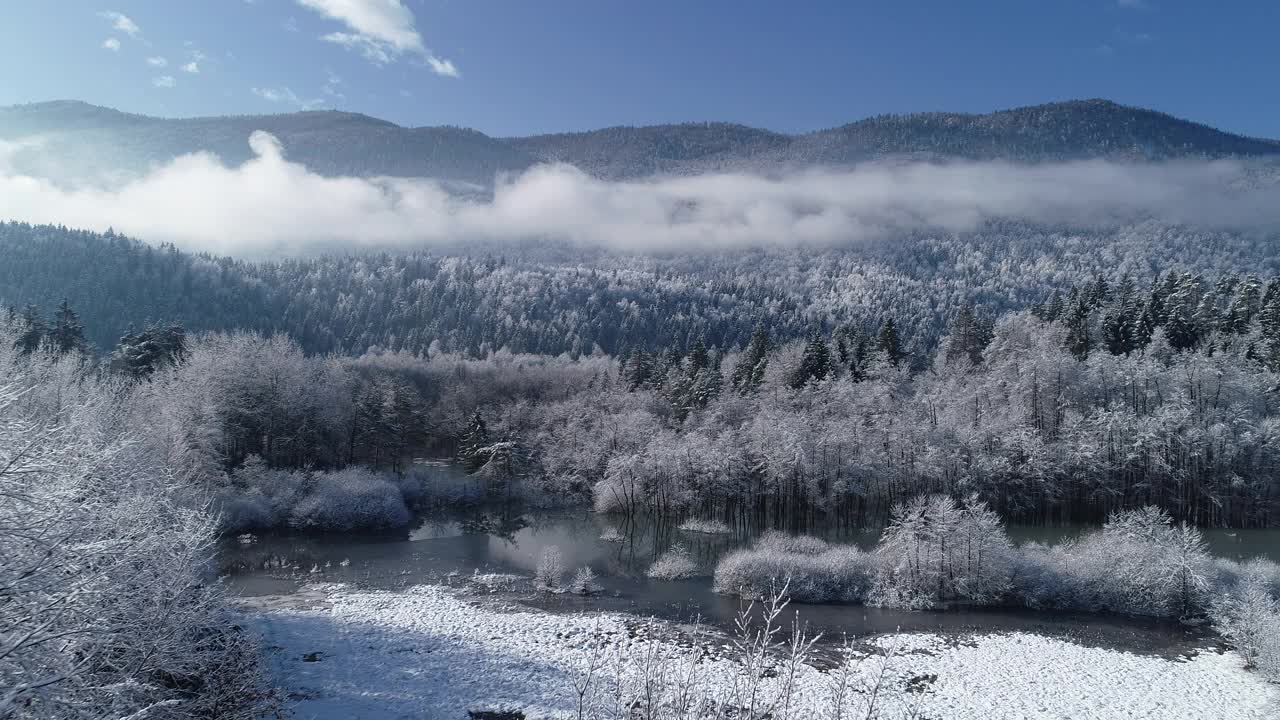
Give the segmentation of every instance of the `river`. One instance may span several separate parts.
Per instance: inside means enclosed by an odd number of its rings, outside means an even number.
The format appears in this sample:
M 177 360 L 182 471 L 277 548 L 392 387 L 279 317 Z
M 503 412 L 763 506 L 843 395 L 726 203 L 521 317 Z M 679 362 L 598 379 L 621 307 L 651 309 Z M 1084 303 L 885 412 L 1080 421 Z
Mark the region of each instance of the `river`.
M 531 575 L 546 547 L 559 547 L 568 576 L 581 566 L 591 566 L 603 591 L 590 597 L 508 590 L 522 602 L 554 611 L 613 610 L 684 622 L 696 618 L 727 628 L 741 607 L 739 599 L 712 592 L 711 575 L 721 555 L 751 543 L 763 528 L 737 528 L 726 536 L 687 532 L 650 521 L 634 521 L 577 510 L 530 510 L 492 502 L 462 509 L 423 513 L 410 530 L 380 534 L 270 534 L 224 540 L 219 557 L 219 572 L 233 593 L 246 596 L 289 595 L 310 582 L 344 583 L 364 588 L 397 589 L 424 583 L 460 584 L 477 574 Z M 1205 631 L 1169 621 L 1078 613 L 1046 612 L 1016 608 L 909 611 L 850 605 L 796 605 L 804 622 L 829 638 L 901 631 L 1027 631 L 1070 637 L 1086 644 L 1174 654 L 1202 637 Z M 1280 530 L 1206 531 L 1205 536 L 1212 553 L 1237 559 L 1260 556 L 1280 561 Z M 675 543 L 682 543 L 703 572 L 697 577 L 679 582 L 648 579 L 644 573 L 655 558 Z M 1056 542 L 1088 528 L 1012 526 L 1008 531 L 1014 542 Z M 879 530 L 830 530 L 829 539 L 871 547 L 879 537 Z M 469 483 L 454 466 L 437 465 L 440 483 Z M 607 529 L 616 528 L 625 540 L 609 542 L 600 537 Z

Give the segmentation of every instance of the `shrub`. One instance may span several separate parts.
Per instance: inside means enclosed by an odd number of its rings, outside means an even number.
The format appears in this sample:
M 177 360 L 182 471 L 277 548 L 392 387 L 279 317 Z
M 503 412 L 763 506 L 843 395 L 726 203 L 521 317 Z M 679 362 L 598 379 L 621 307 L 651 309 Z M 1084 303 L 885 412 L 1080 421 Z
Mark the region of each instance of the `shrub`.
M 626 539 L 616 526 L 608 526 L 601 534 L 599 540 L 606 542 L 622 542 Z
M 714 587 L 718 592 L 764 598 L 787 584 L 790 598 L 803 602 L 861 602 L 866 600 L 870 587 L 872 572 L 871 557 L 854 546 L 831 547 L 821 552 L 789 552 L 772 547 L 770 543 L 759 542 L 753 549 L 736 551 L 722 559 L 715 571 Z
M 828 543 L 819 538 L 808 536 L 794 536 L 778 531 L 771 530 L 762 535 L 755 544 L 755 549 L 791 554 L 820 554 L 829 549 Z
M 541 589 L 558 589 L 565 571 L 563 563 L 563 556 L 558 546 L 552 545 L 544 549 L 536 566 L 534 576 L 535 584 Z
M 1280 680 L 1280 604 L 1270 592 L 1265 563 L 1249 563 L 1244 569 L 1238 583 L 1231 592 L 1220 595 L 1211 604 L 1211 616 L 1215 629 L 1232 644 L 1244 660 L 1246 667 L 1256 668 L 1273 680 Z
M 682 523 L 678 529 L 682 531 L 689 532 L 707 534 L 730 534 L 733 530 L 726 524 L 717 520 L 693 518 Z
M 379 529 L 402 527 L 410 522 L 410 513 L 397 486 L 369 470 L 361 468 L 351 468 L 340 471 L 316 474 L 311 492 L 293 508 L 289 525 L 301 529 L 332 530 Z
M 599 591 L 600 587 L 596 582 L 596 575 L 592 569 L 588 566 L 582 566 L 575 574 L 570 586 L 570 591 L 579 595 L 588 595 Z
M 687 549 L 682 544 L 677 544 L 657 559 L 649 569 L 647 575 L 652 578 L 664 580 L 670 580 L 687 579 L 696 575 L 698 569 L 696 564 L 690 557 Z

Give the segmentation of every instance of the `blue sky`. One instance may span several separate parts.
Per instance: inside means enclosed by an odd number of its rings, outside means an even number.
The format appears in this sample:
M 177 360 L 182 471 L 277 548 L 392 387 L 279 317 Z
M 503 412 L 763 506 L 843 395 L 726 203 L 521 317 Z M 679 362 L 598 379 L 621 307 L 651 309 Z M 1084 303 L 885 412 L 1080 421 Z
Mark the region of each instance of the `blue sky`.
M 0 48 L 0 105 L 70 97 L 139 113 L 172 116 L 282 112 L 304 108 L 335 108 L 362 112 L 406 125 L 462 124 L 496 136 L 690 120 L 728 120 L 785 131 L 816 130 L 878 113 L 930 110 L 983 111 L 1069 98 L 1100 97 L 1158 109 L 1237 132 L 1280 138 L 1280 2 L 1273 0 L 1017 0 L 860 2 L 533 0 L 54 0 L 8 3 L 0 18 L 7 30 Z

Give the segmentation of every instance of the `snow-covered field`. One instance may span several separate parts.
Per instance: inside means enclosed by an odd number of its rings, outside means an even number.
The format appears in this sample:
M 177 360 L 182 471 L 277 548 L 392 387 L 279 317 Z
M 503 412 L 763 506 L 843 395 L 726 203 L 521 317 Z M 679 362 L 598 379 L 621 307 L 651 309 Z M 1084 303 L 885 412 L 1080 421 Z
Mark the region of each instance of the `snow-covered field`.
M 467 718 L 469 709 L 519 708 L 528 718 L 577 718 L 578 695 L 573 683 L 595 659 L 594 685 L 590 692 L 601 709 L 616 699 L 616 680 L 638 672 L 638 663 L 620 671 L 611 658 L 644 656 L 652 642 L 666 662 L 662 675 L 669 684 L 688 671 L 698 675 L 700 692 L 730 696 L 743 674 L 721 635 L 704 635 L 699 653 L 690 653 L 688 627 L 602 612 L 567 616 L 532 610 L 441 586 L 417 586 L 403 592 L 359 591 L 340 586 L 319 586 L 290 599 L 257 601 L 246 607 L 249 624 L 262 632 L 276 678 L 298 719 Z M 1244 670 L 1237 655 L 1209 650 L 1173 659 L 1082 646 L 1033 634 L 1014 633 L 950 637 L 921 634 L 876 638 L 879 647 L 898 647 L 888 664 L 878 705 L 889 718 L 915 711 L 927 718 L 1200 718 L 1220 720 L 1280 717 L 1280 689 Z M 799 666 L 790 718 L 826 717 L 839 672 L 822 662 Z M 880 654 L 854 652 L 850 657 L 851 679 L 872 684 L 886 662 Z M 776 692 L 786 672 L 765 680 L 764 697 Z M 865 704 L 866 694 L 850 694 Z

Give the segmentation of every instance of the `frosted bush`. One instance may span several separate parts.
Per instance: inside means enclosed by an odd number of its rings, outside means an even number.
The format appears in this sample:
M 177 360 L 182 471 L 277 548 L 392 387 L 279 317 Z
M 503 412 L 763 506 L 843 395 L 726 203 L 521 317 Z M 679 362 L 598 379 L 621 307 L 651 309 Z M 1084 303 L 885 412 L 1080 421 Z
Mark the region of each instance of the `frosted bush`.
M 1271 679 L 1280 681 L 1280 604 L 1270 591 L 1266 568 L 1271 563 L 1255 562 L 1244 566 L 1237 585 L 1213 600 L 1210 613 L 1215 629 L 1232 644 L 1245 662 L 1246 667 L 1256 668 Z
M 723 558 L 715 570 L 714 585 L 717 592 L 754 597 L 764 597 L 789 583 L 788 595 L 793 599 L 802 602 L 864 602 L 870 589 L 872 570 L 871 557 L 854 546 L 832 546 L 820 552 L 788 552 L 766 544 L 758 543 L 753 549 L 736 551 Z
M 558 589 L 565 572 L 562 553 L 558 546 L 552 545 L 544 549 L 536 566 L 534 577 L 535 585 L 542 589 Z
M 609 526 L 600 534 L 600 540 L 606 542 L 622 542 L 626 539 L 618 528 L 614 526 Z
M 600 588 L 596 581 L 596 575 L 592 569 L 588 566 L 584 566 L 577 570 L 570 585 L 570 591 L 575 594 L 582 595 L 587 595 L 599 592 Z
M 647 572 L 648 577 L 665 580 L 689 579 L 697 574 L 697 565 L 690 557 L 687 548 L 680 544 L 676 544 L 654 562 Z
M 293 510 L 289 525 L 301 529 L 330 530 L 379 529 L 402 527 L 409 523 L 410 513 L 397 486 L 369 470 L 361 468 L 350 468 L 344 470 L 316 475 L 313 489 Z
M 237 533 L 252 530 L 272 528 L 280 525 L 282 519 L 276 511 L 274 503 L 259 490 L 255 489 L 245 493 L 223 491 L 214 497 L 213 507 L 219 519 L 221 528 L 224 532 Z
M 1199 532 L 1185 525 L 1174 525 L 1167 514 L 1154 507 L 1116 513 L 1101 530 L 1051 548 L 1033 545 L 1021 548 L 1014 563 L 1014 592 L 1030 607 L 1049 607 L 1167 617 L 1188 617 L 1201 615 L 1207 607 L 1212 581 L 1230 577 L 1234 574 L 1209 556 Z
M 794 536 L 778 531 L 771 530 L 763 534 L 757 541 L 755 545 L 755 549 L 790 554 L 817 554 L 822 553 L 829 549 L 828 543 L 822 539 L 810 536 Z
M 726 524 L 718 520 L 708 519 L 692 518 L 682 523 L 678 529 L 682 531 L 689 532 L 707 534 L 730 534 L 733 530 Z

